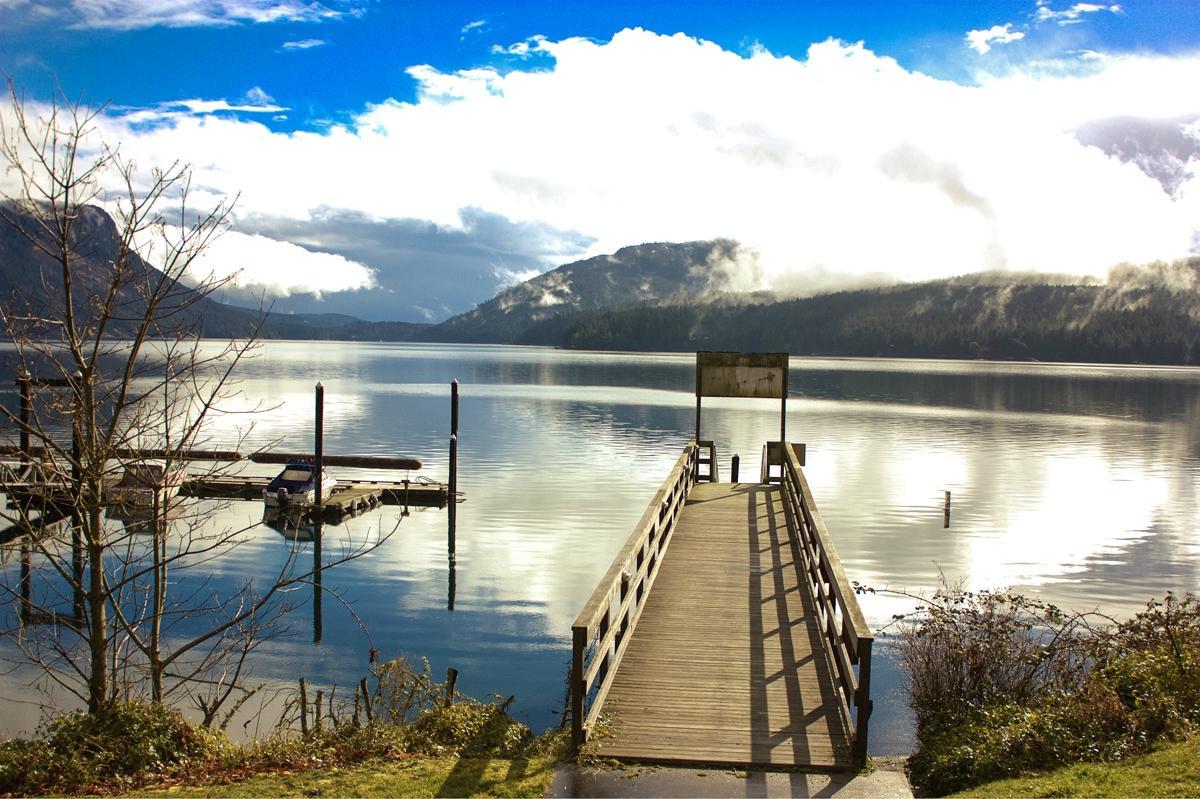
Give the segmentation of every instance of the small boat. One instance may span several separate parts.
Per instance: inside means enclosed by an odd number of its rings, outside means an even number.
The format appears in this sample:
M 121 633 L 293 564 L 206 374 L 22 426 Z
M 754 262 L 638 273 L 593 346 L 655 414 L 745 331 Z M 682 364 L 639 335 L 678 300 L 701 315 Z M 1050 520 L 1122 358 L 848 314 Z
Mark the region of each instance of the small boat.
M 159 505 L 164 505 L 168 499 L 176 495 L 186 477 L 186 470 L 182 465 L 168 469 L 164 462 L 145 461 L 127 464 L 120 480 L 106 490 L 107 503 L 138 507 L 152 507 L 157 499 Z
M 268 485 L 262 492 L 266 507 L 304 507 L 315 503 L 316 474 L 314 465 L 306 462 L 292 461 L 286 464 L 284 468 Z M 321 494 L 323 498 L 328 497 L 336 486 L 336 478 L 332 477 L 327 470 L 322 469 L 320 477 Z

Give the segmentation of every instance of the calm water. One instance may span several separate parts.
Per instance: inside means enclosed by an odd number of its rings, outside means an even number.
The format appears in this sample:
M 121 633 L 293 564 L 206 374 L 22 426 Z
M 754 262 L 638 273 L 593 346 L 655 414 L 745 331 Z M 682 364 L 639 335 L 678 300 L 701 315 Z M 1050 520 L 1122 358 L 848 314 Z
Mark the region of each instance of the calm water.
M 298 676 L 348 689 L 368 668 L 368 650 L 429 658 L 435 675 L 456 666 L 460 691 L 517 695 L 516 711 L 537 729 L 558 722 L 569 656 L 571 623 L 689 437 L 694 423 L 694 356 L 584 353 L 513 347 L 273 342 L 241 371 L 245 395 L 276 409 L 258 416 L 247 447 L 277 441 L 285 450 L 310 449 L 313 385 L 325 385 L 327 452 L 413 455 L 425 461 L 424 476 L 445 480 L 450 379 L 461 380 L 460 487 L 467 499 L 459 508 L 456 564 L 449 568 L 444 510 L 416 510 L 402 521 L 391 507 L 325 529 L 324 558 L 395 529 L 377 551 L 324 573 L 325 596 L 322 641 L 313 645 L 310 588 L 296 593 L 290 635 L 269 644 L 254 663 L 257 680 L 288 684 Z M 980 587 L 1015 586 L 1070 608 L 1131 613 L 1154 595 L 1200 587 L 1200 370 L 1188 369 L 793 358 L 788 439 L 808 443 L 808 477 L 850 577 L 871 586 L 929 593 L 944 576 Z M 741 454 L 743 477 L 757 475 L 762 442 L 778 435 L 778 404 L 751 400 L 706 400 L 702 436 L 715 439 L 725 479 L 731 454 Z M 218 586 L 266 576 L 296 548 L 311 558 L 311 543 L 295 543 L 261 526 L 248 543 L 210 566 Z M 894 667 L 877 668 L 871 750 L 879 754 L 906 751 L 911 738 Z M 877 626 L 912 603 L 877 595 L 864 603 L 869 622 Z M 221 512 L 224 523 L 256 523 L 263 514 L 259 503 L 234 503 Z M 12 701 L 4 703 L 4 727 L 20 730 L 36 717 Z M 214 445 L 232 442 L 248 420 L 238 416 L 214 432 Z M 0 678 L 0 690 L 9 701 L 25 693 L 18 674 Z M 942 529 L 942 496 L 953 491 L 953 527 Z

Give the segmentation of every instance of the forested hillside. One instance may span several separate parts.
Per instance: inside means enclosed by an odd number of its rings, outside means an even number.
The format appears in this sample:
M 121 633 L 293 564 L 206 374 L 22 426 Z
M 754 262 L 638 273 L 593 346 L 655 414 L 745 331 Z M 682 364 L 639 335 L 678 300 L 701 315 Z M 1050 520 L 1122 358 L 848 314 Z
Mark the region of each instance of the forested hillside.
M 1175 364 L 1200 364 L 1200 258 L 1184 262 L 1116 273 L 1108 285 L 1060 285 L 1030 284 L 986 285 L 941 281 L 883 289 L 837 293 L 798 300 L 755 305 L 702 304 L 648 305 L 569 314 L 535 324 L 516 340 L 520 343 L 580 348 L 646 351 L 739 350 L 785 350 L 794 354 L 998 359 Z

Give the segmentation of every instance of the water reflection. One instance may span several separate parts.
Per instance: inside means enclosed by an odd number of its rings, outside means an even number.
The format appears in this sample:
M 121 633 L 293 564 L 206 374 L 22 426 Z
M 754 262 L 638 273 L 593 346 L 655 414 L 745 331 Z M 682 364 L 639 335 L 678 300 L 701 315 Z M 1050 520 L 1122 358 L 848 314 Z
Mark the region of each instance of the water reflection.
M 267 644 L 255 663 L 256 679 L 350 685 L 367 670 L 369 650 L 429 658 L 435 674 L 455 666 L 466 693 L 518 695 L 517 711 L 537 728 L 557 723 L 569 653 L 569 626 L 677 456 L 694 426 L 693 356 L 578 353 L 533 348 L 272 342 L 242 372 L 246 400 L 276 407 L 247 430 L 244 416 L 211 434 L 214 441 L 245 432 L 249 449 L 270 444 L 292 451 L 311 447 L 312 386 L 319 380 L 326 386 L 326 452 L 415 455 L 426 463 L 421 475 L 446 480 L 450 378 L 463 381 L 458 484 L 465 496 L 451 541 L 444 510 L 383 508 L 324 528 L 260 527 L 235 554 L 211 561 L 208 575 L 218 589 L 268 575 L 292 558 L 316 565 L 311 597 L 313 628 Z M 850 577 L 877 587 L 930 592 L 943 576 L 978 586 L 1012 585 L 1068 607 L 1129 614 L 1152 595 L 1200 586 L 1200 370 L 795 358 L 790 378 L 789 438 L 808 443 L 808 477 Z M 778 433 L 776 401 L 705 400 L 704 436 L 716 440 L 722 475 L 728 475 L 730 456 L 740 453 L 742 478 L 757 474 L 762 443 Z M 897 677 L 886 669 L 876 672 L 875 752 L 903 749 L 904 717 L 896 697 L 883 699 Z M 263 516 L 259 503 L 233 503 L 218 509 L 217 523 L 231 527 L 257 523 Z M 911 603 L 875 595 L 864 608 L 876 626 Z M 380 543 L 372 553 L 329 569 L 324 563 L 370 541 Z M 952 527 L 942 529 L 943 491 L 953 491 Z M 342 478 L 367 473 L 341 469 Z

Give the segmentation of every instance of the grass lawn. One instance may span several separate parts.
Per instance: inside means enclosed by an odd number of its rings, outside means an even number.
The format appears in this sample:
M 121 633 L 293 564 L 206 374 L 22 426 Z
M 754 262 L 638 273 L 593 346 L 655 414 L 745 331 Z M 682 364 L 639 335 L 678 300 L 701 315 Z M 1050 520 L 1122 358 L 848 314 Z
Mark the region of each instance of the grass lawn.
M 221 785 L 158 787 L 148 788 L 134 795 L 186 797 L 406 797 L 481 796 L 512 797 L 541 797 L 553 773 L 556 760 L 555 755 L 541 755 L 527 759 L 432 757 L 409 757 L 371 761 L 349 768 L 316 769 L 298 772 L 255 776 L 241 781 Z
M 1012 778 L 987 783 L 953 796 L 994 797 L 1171 797 L 1200 796 L 1200 735 L 1182 742 L 1166 745 L 1151 753 L 1117 762 L 1098 764 L 1078 764 L 1040 775 Z

